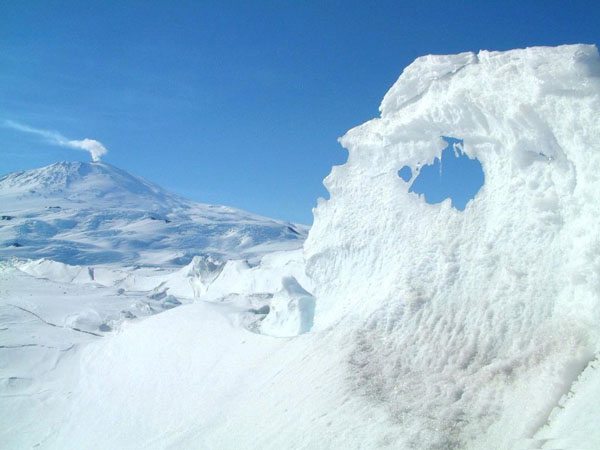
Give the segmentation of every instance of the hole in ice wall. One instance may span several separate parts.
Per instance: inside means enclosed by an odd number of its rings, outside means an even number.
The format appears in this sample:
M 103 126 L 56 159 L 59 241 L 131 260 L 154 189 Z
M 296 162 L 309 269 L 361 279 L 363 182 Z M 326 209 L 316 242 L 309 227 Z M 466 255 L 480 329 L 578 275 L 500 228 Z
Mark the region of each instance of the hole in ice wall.
M 418 194 L 424 194 L 426 202 L 432 204 L 439 203 L 448 198 L 451 198 L 452 206 L 460 210 L 464 210 L 468 202 L 473 199 L 484 183 L 484 175 L 481 163 L 475 158 L 471 158 L 464 153 L 462 149 L 463 140 L 449 137 L 442 137 L 449 144 L 442 152 L 441 158 L 436 158 L 433 163 L 416 170 L 417 175 L 409 188 L 409 192 L 414 192 Z M 397 174 L 407 183 L 412 177 L 412 169 L 405 165 Z
M 408 166 L 404 166 L 403 168 L 398 171 L 398 173 L 399 177 L 403 179 L 405 182 L 409 182 L 411 180 L 412 176 L 412 171 L 410 167 Z

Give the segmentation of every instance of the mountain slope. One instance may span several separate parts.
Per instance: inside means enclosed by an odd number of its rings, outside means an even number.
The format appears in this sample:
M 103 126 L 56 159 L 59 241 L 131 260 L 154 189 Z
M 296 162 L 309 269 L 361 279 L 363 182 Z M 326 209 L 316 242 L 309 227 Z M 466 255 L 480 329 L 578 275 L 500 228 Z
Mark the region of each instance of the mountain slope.
M 18 257 L 31 258 L 44 257 L 71 264 L 187 264 L 195 254 L 205 254 L 225 259 L 244 257 L 251 258 L 270 250 L 291 249 L 301 247 L 306 231 L 305 227 L 273 220 L 228 207 L 202 204 L 186 200 L 151 183 L 106 163 L 62 162 L 38 169 L 8 174 L 0 178 L 0 258 Z

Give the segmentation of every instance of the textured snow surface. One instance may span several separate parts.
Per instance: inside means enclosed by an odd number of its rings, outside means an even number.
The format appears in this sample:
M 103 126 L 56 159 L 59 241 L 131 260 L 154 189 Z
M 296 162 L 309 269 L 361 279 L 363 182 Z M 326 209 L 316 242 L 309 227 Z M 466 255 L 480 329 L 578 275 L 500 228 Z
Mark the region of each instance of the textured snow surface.
M 237 379 L 256 378 L 255 372 L 265 355 L 287 342 L 262 335 L 261 324 L 268 316 L 271 301 L 289 296 L 292 302 L 301 290 L 295 278 L 306 281 L 301 250 L 267 254 L 251 267 L 246 260 L 217 261 L 206 257 L 197 257 L 183 268 L 162 268 L 75 266 L 49 260 L 0 262 L 0 415 L 0 448 L 16 449 L 37 447 L 48 448 L 137 448 L 149 445 L 153 448 L 164 448 L 174 430 L 188 433 L 192 425 L 209 430 L 219 414 L 226 414 L 234 400 L 231 393 L 243 389 L 235 383 Z M 269 326 L 268 334 L 289 335 L 289 324 Z M 268 369 L 280 373 L 280 363 Z M 202 440 L 194 435 L 193 442 Z
M 39 169 L 8 174 L 0 178 L 0 257 L 47 258 L 69 264 L 108 264 L 185 265 L 197 254 L 211 255 L 222 259 L 259 257 L 269 251 L 301 248 L 306 232 L 305 227 L 273 220 L 228 207 L 195 203 L 177 196 L 145 180 L 105 163 L 67 163 L 63 162 Z
M 589 361 L 600 352 L 600 62 L 596 47 L 579 45 L 419 58 L 406 69 L 381 103 L 381 117 L 349 131 L 340 141 L 349 153 L 347 164 L 335 167 L 324 182 L 332 197 L 315 208 L 315 222 L 305 246 L 307 272 L 313 282 L 317 303 L 314 323 L 317 330 L 352 325 L 355 330 L 350 372 L 363 393 L 388 409 L 404 428 L 400 448 L 514 448 L 517 439 L 533 437 Z M 486 184 L 462 212 L 450 207 L 450 200 L 432 206 L 408 190 L 409 185 L 396 174 L 406 164 L 414 170 L 433 161 L 445 146 L 442 135 L 464 140 L 464 152 L 482 163 Z M 599 399 L 587 398 L 589 409 L 600 424 Z
M 179 449 L 415 449 L 432 450 L 597 449 L 600 441 L 600 184 L 600 60 L 595 46 L 573 46 L 421 57 L 405 70 L 381 103 L 381 117 L 349 131 L 340 141 L 349 151 L 348 163 L 334 168 L 325 181 L 331 200 L 320 200 L 304 251 L 284 246 L 302 239 L 290 239 L 279 222 L 259 222 L 278 236 L 257 250 L 222 239 L 213 241 L 215 251 L 195 251 L 188 245 L 153 254 L 169 267 L 69 265 L 46 259 L 6 261 L 0 268 L 0 382 L 0 448 Z M 397 172 L 408 165 L 413 173 L 439 156 L 445 145 L 442 135 L 464 140 L 464 153 L 482 163 L 486 183 L 461 212 L 448 201 L 428 205 Z M 170 243 L 179 243 L 190 210 L 184 205 L 144 191 L 144 210 L 182 221 L 168 233 Z M 130 244 L 118 261 L 135 260 L 145 255 Z M 32 198 L 11 180 L 12 197 Z M 185 263 L 173 268 L 173 252 L 186 253 Z M 38 239 L 40 252 L 54 238 Z M 73 182 L 63 195 L 81 192 Z M 98 251 L 92 246 L 79 254 L 84 258 Z M 135 230 L 141 224 L 126 218 Z M 145 236 L 156 235 L 144 225 Z M 102 208 L 115 208 L 108 199 Z M 39 219 L 40 202 L 33 213 Z

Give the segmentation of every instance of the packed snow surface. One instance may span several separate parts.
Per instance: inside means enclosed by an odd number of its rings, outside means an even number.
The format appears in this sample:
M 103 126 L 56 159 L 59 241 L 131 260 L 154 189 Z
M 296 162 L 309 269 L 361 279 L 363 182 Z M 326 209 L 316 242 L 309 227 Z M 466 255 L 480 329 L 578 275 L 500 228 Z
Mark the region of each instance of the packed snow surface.
M 0 448 L 288 449 L 597 449 L 600 444 L 600 163 L 600 59 L 595 46 L 572 46 L 420 57 L 405 70 L 381 103 L 381 117 L 349 131 L 340 141 L 348 150 L 348 162 L 333 169 L 325 181 L 331 199 L 319 201 L 304 251 L 285 247 L 290 240 L 281 222 L 266 228 L 280 233 L 256 252 L 223 239 L 193 258 L 191 246 L 176 247 L 183 228 L 173 228 L 167 235 L 173 251 L 187 254 L 185 264 L 172 264 L 173 256 L 162 256 L 167 267 L 108 266 L 42 259 L 6 261 L 0 269 L 1 387 Z M 486 182 L 463 212 L 452 207 L 449 199 L 436 205 L 425 202 L 397 172 L 406 165 L 415 173 L 441 155 L 445 136 L 463 140 L 463 153 L 481 162 Z M 187 206 L 161 200 L 143 209 L 168 220 L 190 212 Z M 129 244 L 118 261 L 142 259 L 145 254 Z M 31 196 L 11 180 L 11 198 Z M 41 252 L 54 235 L 35 243 Z M 65 188 L 68 197 L 90 193 Z M 111 211 L 114 198 L 99 199 Z

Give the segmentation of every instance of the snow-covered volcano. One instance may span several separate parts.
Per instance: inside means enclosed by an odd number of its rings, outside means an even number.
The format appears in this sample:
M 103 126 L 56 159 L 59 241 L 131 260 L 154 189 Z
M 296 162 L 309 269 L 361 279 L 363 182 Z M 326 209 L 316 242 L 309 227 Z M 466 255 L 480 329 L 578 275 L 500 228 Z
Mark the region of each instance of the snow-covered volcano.
M 300 248 L 304 239 L 307 228 L 262 217 L 229 207 L 202 204 L 186 200 L 151 183 L 106 163 L 61 162 L 40 169 L 11 173 L 0 178 L 0 257 L 38 258 L 43 257 L 70 264 L 140 263 L 145 264 L 187 264 L 194 255 L 206 254 L 226 259 L 240 257 L 251 258 L 268 250 Z

